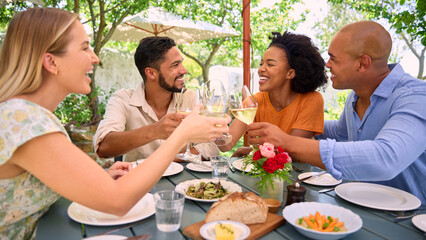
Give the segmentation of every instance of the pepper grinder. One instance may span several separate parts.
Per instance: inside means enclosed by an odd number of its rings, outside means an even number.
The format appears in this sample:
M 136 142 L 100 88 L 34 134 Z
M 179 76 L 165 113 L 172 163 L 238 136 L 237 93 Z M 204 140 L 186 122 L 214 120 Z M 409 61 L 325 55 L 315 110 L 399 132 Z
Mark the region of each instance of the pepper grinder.
M 287 199 L 285 207 L 286 206 L 287 206 L 297 202 L 304 202 L 305 192 L 306 194 L 306 189 L 305 187 L 300 185 L 299 182 L 297 182 L 293 185 L 288 185 L 287 188 Z

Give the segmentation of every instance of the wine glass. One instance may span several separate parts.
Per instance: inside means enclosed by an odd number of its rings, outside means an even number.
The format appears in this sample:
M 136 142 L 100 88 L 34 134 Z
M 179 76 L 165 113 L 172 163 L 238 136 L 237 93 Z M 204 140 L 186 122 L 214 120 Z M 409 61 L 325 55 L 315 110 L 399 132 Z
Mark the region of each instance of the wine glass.
M 230 111 L 234 117 L 248 125 L 252 123 L 255 117 L 257 109 L 258 104 L 246 85 L 239 89 L 232 91 L 230 96 L 229 105 Z
M 194 100 L 194 104 L 185 104 L 183 98 L 184 100 L 184 95 L 188 88 L 184 87 L 183 87 L 180 94 L 179 93 L 178 102 L 176 108 L 176 112 L 179 113 L 187 115 L 191 113 L 193 108 L 196 104 L 198 99 L 197 95 Z M 187 147 L 185 152 L 177 154 L 177 158 L 188 161 L 201 159 L 199 153 L 198 155 L 191 153 L 190 149 L 191 147 L 191 143 L 187 143 Z
M 202 85 L 200 99 L 204 107 L 200 111 L 201 115 L 209 117 L 222 118 L 226 118 L 228 109 L 228 95 L 222 83 L 217 81 L 215 87 L 209 86 L 212 82 L 207 82 Z M 214 142 L 217 146 L 222 146 L 230 143 L 232 139 L 232 135 L 228 133 L 223 133 L 223 136 L 216 139 Z

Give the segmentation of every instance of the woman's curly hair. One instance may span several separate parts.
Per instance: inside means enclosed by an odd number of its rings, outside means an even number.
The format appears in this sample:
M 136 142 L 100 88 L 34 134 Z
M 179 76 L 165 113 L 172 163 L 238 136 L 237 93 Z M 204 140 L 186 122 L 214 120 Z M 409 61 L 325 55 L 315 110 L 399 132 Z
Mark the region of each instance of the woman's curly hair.
M 313 45 L 310 38 L 304 35 L 295 34 L 285 31 L 282 35 L 278 32 L 272 32 L 272 37 L 268 37 L 272 40 L 268 48 L 273 47 L 277 47 L 283 49 L 286 53 L 290 67 L 295 70 L 295 76 L 292 80 L 291 85 L 293 91 L 300 93 L 312 92 L 313 91 L 327 83 L 327 77 L 325 67 L 325 62 L 319 53 L 318 48 Z

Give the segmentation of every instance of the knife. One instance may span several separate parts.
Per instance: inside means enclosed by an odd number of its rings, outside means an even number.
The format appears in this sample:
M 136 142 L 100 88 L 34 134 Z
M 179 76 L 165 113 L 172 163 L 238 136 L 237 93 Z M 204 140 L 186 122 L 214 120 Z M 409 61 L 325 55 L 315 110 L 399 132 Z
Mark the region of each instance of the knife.
M 108 235 L 108 234 L 120 231 L 126 229 L 130 229 L 138 224 L 139 223 L 135 223 L 133 224 L 132 224 L 122 227 L 107 231 L 93 236 L 91 237 L 96 237 L 104 235 Z M 87 235 L 85 233 L 85 229 L 84 231 L 84 235 Z M 84 227 L 83 223 L 82 225 L 81 223 L 82 227 Z M 83 236 L 85 237 L 87 236 Z
M 300 182 L 313 178 L 315 178 L 328 172 L 326 171 L 320 171 L 322 172 L 318 172 L 314 174 L 300 179 L 295 182 Z
M 191 160 L 185 160 L 192 163 L 203 167 L 211 170 L 212 168 L 212 167 L 206 164 L 201 161 L 200 162 Z

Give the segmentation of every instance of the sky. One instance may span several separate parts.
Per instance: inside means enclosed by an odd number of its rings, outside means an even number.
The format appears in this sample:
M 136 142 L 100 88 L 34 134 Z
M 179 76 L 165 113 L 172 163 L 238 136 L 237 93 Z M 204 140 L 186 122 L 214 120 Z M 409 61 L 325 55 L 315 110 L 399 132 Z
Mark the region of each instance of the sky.
M 313 39 L 315 38 L 315 33 L 312 29 L 315 22 L 325 17 L 328 11 L 327 0 L 305 0 L 305 4 L 299 4 L 294 7 L 295 11 L 293 13 L 295 17 L 300 15 L 305 9 L 309 9 L 310 12 L 307 17 L 306 22 L 302 23 L 296 30 L 295 32 L 304 34 L 308 36 Z M 407 72 L 413 76 L 417 76 L 418 68 L 418 60 L 410 50 L 406 50 L 402 55 L 403 56 L 400 63 L 406 72 Z M 262 0 L 259 6 L 260 8 L 265 7 L 271 6 L 277 2 L 282 0 Z M 326 61 L 328 60 L 328 56 L 326 56 Z M 384 27 L 389 30 L 388 26 Z M 254 12 L 257 9 L 253 9 Z

